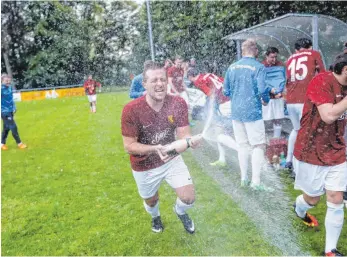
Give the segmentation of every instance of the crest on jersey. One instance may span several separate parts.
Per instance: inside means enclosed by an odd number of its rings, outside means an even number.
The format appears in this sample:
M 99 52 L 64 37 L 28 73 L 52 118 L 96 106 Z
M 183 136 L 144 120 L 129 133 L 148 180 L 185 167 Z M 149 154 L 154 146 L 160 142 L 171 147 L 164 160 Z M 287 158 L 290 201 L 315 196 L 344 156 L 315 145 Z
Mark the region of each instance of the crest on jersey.
M 173 115 L 169 115 L 168 118 L 168 120 L 170 123 L 174 123 L 174 120 Z

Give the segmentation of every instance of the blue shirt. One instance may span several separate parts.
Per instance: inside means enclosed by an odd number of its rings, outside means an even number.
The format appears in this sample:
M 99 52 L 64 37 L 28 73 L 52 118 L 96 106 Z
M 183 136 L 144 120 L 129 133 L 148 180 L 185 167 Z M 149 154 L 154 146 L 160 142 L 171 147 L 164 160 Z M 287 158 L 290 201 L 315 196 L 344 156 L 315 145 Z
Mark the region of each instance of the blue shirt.
M 265 82 L 265 66 L 252 57 L 244 57 L 230 66 L 226 73 L 224 81 L 224 94 L 230 97 L 231 101 L 231 119 L 243 122 L 252 122 L 262 119 L 262 107 L 261 98 L 265 103 L 269 103 L 269 92 Z
M 145 90 L 145 89 L 142 84 L 143 77 L 142 73 L 138 75 L 133 78 L 129 94 L 130 98 L 136 99 L 137 98 L 143 95 L 143 93 Z
M 283 66 L 272 66 L 270 67 L 265 67 L 266 77 L 266 81 L 267 87 L 270 92 L 273 87 L 276 91 L 275 94 L 281 93 L 283 92 L 286 81 L 285 67 Z
M 11 113 L 15 111 L 16 109 L 16 107 L 13 98 L 12 86 L 7 86 L 3 84 L 1 86 L 1 113 Z

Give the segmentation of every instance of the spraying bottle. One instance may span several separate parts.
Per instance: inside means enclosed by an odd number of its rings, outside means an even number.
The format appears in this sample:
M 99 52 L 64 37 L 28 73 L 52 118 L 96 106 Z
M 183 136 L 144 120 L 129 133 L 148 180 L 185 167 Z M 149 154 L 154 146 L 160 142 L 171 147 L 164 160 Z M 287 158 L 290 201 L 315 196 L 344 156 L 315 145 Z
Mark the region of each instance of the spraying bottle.
M 285 167 L 286 163 L 286 159 L 284 153 L 285 152 L 281 152 L 280 157 L 280 167 L 283 168 Z

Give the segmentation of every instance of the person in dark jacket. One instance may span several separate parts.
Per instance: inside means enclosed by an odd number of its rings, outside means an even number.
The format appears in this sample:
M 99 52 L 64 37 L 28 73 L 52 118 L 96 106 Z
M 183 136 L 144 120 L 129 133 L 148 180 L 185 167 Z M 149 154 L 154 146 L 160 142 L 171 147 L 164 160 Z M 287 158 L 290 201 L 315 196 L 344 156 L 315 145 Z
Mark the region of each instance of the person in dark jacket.
M 13 95 L 11 83 L 11 77 L 7 75 L 2 75 L 1 96 L 1 117 L 3 121 L 3 127 L 1 139 L 1 150 L 7 150 L 8 148 L 6 145 L 6 140 L 10 130 L 18 146 L 18 148 L 23 149 L 28 148 L 20 139 L 18 131 L 17 126 L 14 120 L 14 114 L 16 111 L 16 107 L 13 99 Z

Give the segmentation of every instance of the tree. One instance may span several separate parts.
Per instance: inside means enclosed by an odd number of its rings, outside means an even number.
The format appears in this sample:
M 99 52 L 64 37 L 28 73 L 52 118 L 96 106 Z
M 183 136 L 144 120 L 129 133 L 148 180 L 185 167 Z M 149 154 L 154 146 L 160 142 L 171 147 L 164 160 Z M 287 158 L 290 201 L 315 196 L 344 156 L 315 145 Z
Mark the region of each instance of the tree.
M 347 6 L 339 2 L 286 2 L 260 1 L 256 2 L 243 1 L 153 1 L 151 4 L 154 42 L 156 47 L 156 59 L 162 59 L 179 54 L 187 58 L 195 57 L 202 67 L 204 63 L 210 64 L 217 60 L 219 67 L 219 72 L 222 73 L 226 68 L 235 58 L 235 46 L 230 42 L 223 41 L 222 38 L 227 35 L 243 29 L 266 21 L 285 14 L 294 12 L 326 14 L 346 21 Z M 148 48 L 147 23 L 146 10 L 143 6 L 139 27 L 141 37 L 138 39 L 134 53 L 138 59 L 145 57 L 149 58 L 148 51 L 143 50 Z

